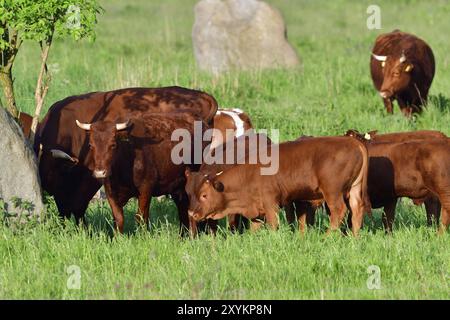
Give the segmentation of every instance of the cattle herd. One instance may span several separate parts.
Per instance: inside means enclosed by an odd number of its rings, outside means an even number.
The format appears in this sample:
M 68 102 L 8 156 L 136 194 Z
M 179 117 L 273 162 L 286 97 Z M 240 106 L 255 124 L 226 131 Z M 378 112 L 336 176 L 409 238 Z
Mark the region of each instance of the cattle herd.
M 263 222 L 273 229 L 277 229 L 279 208 L 284 208 L 288 222 L 292 223 L 297 219 L 300 232 L 313 223 L 316 209 L 324 206 L 330 217 L 329 231 L 339 229 L 348 211 L 348 224 L 355 236 L 362 226 L 364 214 L 371 214 L 371 208 L 384 208 L 383 221 L 386 232 L 391 232 L 398 198 L 408 197 L 416 204 L 425 204 L 428 225 L 435 221 L 439 226 L 439 232 L 444 232 L 450 223 L 450 149 L 449 138 L 441 132 L 430 130 L 383 134 L 378 134 L 374 131 L 363 134 L 351 129 L 341 136 L 316 137 L 301 136 L 297 140 L 275 144 L 266 137 L 266 147 L 270 153 L 276 148 L 279 155 L 278 169 L 274 174 L 262 175 L 260 169 L 266 165 L 260 162 L 236 161 L 229 163 L 198 163 L 194 161 L 178 164 L 174 163 L 170 155 L 176 143 L 170 138 L 175 129 L 183 129 L 194 136 L 194 122 L 201 122 L 203 130 L 214 128 L 211 144 L 202 142 L 202 148 L 212 154 L 237 148 L 240 141 L 246 147 L 242 155 L 245 160 L 258 151 L 245 142 L 262 135 L 253 131 L 250 116 L 238 109 L 219 109 L 215 98 L 204 92 L 178 87 L 158 88 L 130 88 L 104 92 L 95 92 L 66 98 L 53 104 L 39 125 L 36 135 L 34 149 L 39 160 L 39 173 L 43 189 L 54 197 L 61 217 L 69 218 L 73 215 L 77 222 L 85 223 L 85 212 L 91 199 L 103 184 L 114 219 L 116 231 L 123 232 L 124 220 L 123 206 L 132 198 L 138 198 L 137 221 L 148 225 L 151 197 L 169 195 L 177 206 L 182 233 L 194 235 L 201 229 L 215 233 L 218 219 L 227 217 L 230 230 L 242 230 L 244 225 L 256 230 Z M 370 69 L 374 85 L 382 98 L 388 113 L 393 113 L 393 99 L 407 117 L 420 112 L 426 101 L 435 70 L 433 52 L 426 43 L 413 35 L 395 30 L 377 37 L 371 56 Z M 23 113 L 20 118 L 25 134 L 29 133 L 30 117 Z

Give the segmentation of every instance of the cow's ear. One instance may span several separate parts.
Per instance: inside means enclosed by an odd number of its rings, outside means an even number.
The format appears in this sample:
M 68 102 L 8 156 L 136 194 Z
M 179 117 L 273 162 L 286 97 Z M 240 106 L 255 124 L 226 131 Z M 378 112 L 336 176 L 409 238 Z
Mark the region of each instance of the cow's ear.
M 413 64 L 407 64 L 406 69 L 405 67 L 405 72 L 409 72 L 414 68 Z
M 215 181 L 213 184 L 214 188 L 219 192 L 223 192 L 224 191 L 224 187 L 223 183 L 219 181 Z

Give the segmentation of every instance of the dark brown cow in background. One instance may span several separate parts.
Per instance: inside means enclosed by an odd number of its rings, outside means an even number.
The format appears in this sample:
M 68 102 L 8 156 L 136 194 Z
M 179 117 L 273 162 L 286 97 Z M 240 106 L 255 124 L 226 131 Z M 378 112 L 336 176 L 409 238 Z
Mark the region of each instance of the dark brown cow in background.
M 370 63 L 371 76 L 375 87 L 383 99 L 387 112 L 393 114 L 393 108 L 392 101 L 396 99 L 403 114 L 410 117 L 413 112 L 421 112 L 423 104 L 427 102 L 428 93 L 435 73 L 435 62 L 433 52 L 426 42 L 413 35 L 395 29 L 394 31 L 378 36 L 372 51 Z
M 166 87 L 164 88 L 134 88 L 122 89 L 106 92 L 95 92 L 66 98 L 57 102 L 51 107 L 42 121 L 39 128 L 39 133 L 34 146 L 36 153 L 42 145 L 42 154 L 39 166 L 42 188 L 54 196 L 61 217 L 70 217 L 72 213 L 78 221 L 83 218 L 89 202 L 101 186 L 98 180 L 92 176 L 92 172 L 89 168 L 93 160 L 89 147 L 88 136 L 87 132 L 78 128 L 75 122 L 76 118 L 83 123 L 91 123 L 99 121 L 110 121 L 114 122 L 118 119 L 127 119 L 153 112 L 168 112 L 183 111 L 199 117 L 210 125 L 218 108 L 217 103 L 213 97 L 203 92 L 179 87 Z
M 409 197 L 417 204 L 425 203 L 428 225 L 432 225 L 432 217 L 438 224 L 441 208 L 440 200 L 450 197 L 445 183 L 450 183 L 450 168 L 446 162 L 450 159 L 450 148 L 447 137 L 442 132 L 427 130 L 412 132 L 404 132 L 385 134 L 375 134 L 373 131 L 364 135 L 355 130 L 349 130 L 346 135 L 356 137 L 366 143 L 369 154 L 369 172 L 368 187 L 372 208 L 384 207 L 383 223 L 387 232 L 391 232 L 395 214 L 396 203 L 399 197 Z M 446 227 L 449 222 L 448 217 L 443 217 L 443 223 Z

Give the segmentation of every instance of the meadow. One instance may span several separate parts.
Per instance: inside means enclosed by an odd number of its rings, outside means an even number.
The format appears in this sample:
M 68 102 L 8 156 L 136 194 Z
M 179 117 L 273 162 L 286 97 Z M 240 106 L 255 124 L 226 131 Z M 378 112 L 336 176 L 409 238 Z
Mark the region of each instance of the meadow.
M 297 69 L 242 72 L 235 71 L 214 77 L 197 70 L 192 50 L 191 33 L 195 0 L 103 0 L 105 13 L 99 17 L 96 42 L 58 40 L 51 51 L 49 67 L 53 75 L 45 107 L 69 95 L 134 86 L 153 87 L 175 85 L 201 89 L 213 95 L 222 107 L 239 107 L 250 115 L 255 126 L 260 129 L 279 129 L 281 142 L 303 135 L 340 135 L 350 128 L 366 131 L 376 129 L 382 132 L 435 129 L 450 135 L 450 40 L 446 32 L 450 27 L 450 4 L 445 0 L 422 1 L 406 0 L 378 2 L 382 16 L 382 30 L 368 30 L 366 9 L 373 1 L 348 1 L 269 0 L 283 13 L 288 29 L 288 38 L 301 57 L 302 65 Z M 78 229 L 72 221 L 61 226 L 54 203 L 48 198 L 48 213 L 45 223 L 12 227 L 3 222 L 0 226 L 0 299 L 328 299 L 450 299 L 450 231 L 440 237 L 426 223 L 424 208 L 415 206 L 405 198 L 398 206 L 393 235 L 386 236 L 382 227 L 380 210 L 374 210 L 373 219 L 367 218 L 359 239 L 338 234 L 325 236 L 329 218 L 321 211 L 314 227 L 303 236 L 291 231 L 280 211 L 281 226 L 279 231 L 262 230 L 256 233 L 232 234 L 223 228 L 216 237 L 205 235 L 193 240 L 179 238 L 176 208 L 170 200 L 152 202 L 150 231 L 134 226 L 135 201 L 127 204 L 125 235 L 112 237 L 112 217 L 108 203 L 94 202 L 87 211 L 88 229 Z M 428 42 L 435 54 L 437 71 L 431 90 L 428 107 L 419 117 L 409 120 L 402 116 L 397 106 L 393 116 L 387 115 L 370 79 L 369 64 L 370 51 L 377 35 L 397 28 L 416 34 Z M 39 60 L 38 47 L 25 43 L 14 70 L 18 106 L 25 112 L 32 112 L 34 104 L 34 90 Z M 66 268 L 76 265 L 81 272 L 80 289 L 68 289 L 72 273 Z M 381 287 L 371 290 L 371 266 L 380 271 Z

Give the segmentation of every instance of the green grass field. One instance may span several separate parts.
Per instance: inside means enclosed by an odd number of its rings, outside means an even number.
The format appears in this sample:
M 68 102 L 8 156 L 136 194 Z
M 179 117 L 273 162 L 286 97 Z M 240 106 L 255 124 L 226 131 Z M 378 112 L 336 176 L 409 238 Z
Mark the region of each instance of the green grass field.
M 305 135 L 340 135 L 350 128 L 388 132 L 422 129 L 436 129 L 450 135 L 450 41 L 447 31 L 450 27 L 450 4 L 446 1 L 378 1 L 382 11 L 382 30 L 368 30 L 366 9 L 373 1 L 344 1 L 268 0 L 281 10 L 287 23 L 289 39 L 302 58 L 302 67 L 298 69 L 231 73 L 215 78 L 197 71 L 192 51 L 191 34 L 194 0 L 104 0 L 103 5 L 106 11 L 98 23 L 96 43 L 57 40 L 51 52 L 50 63 L 53 79 L 46 103 L 46 109 L 55 101 L 74 94 L 132 86 L 153 87 L 171 85 L 199 88 L 214 95 L 222 107 L 239 107 L 248 112 L 257 128 L 279 128 L 282 141 Z M 107 204 L 92 204 L 87 212 L 89 230 L 80 230 L 70 222 L 63 228 L 58 221 L 54 204 L 49 204 L 49 218 L 45 223 L 17 228 L 0 225 L 0 299 L 67 299 L 260 299 L 450 299 L 450 232 L 440 237 L 426 225 L 424 209 L 404 199 L 399 206 L 393 236 L 385 236 L 379 210 L 374 211 L 374 220 L 367 218 L 359 239 L 338 235 L 324 236 L 329 218 L 322 212 L 313 228 L 304 237 L 292 232 L 283 221 L 278 232 L 264 231 L 234 235 L 223 229 L 216 237 L 204 235 L 195 240 L 179 239 L 176 209 L 169 199 L 159 203 L 154 201 L 151 209 L 152 231 L 137 229 L 134 223 L 135 201 L 127 205 L 126 234 L 112 238 L 112 216 Z M 414 121 L 406 120 L 396 107 L 394 116 L 386 116 L 381 100 L 373 88 L 368 68 L 370 51 L 376 35 L 396 28 L 416 34 L 426 40 L 433 49 L 437 63 L 437 73 L 432 86 L 429 108 Z M 18 105 L 26 112 L 33 110 L 39 52 L 37 47 L 25 43 L 14 70 Z M 374 264 L 381 270 L 381 288 L 373 291 L 366 286 L 370 276 L 367 269 Z M 81 289 L 68 289 L 67 284 L 71 279 L 66 268 L 72 265 L 79 266 L 81 273 Z

